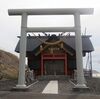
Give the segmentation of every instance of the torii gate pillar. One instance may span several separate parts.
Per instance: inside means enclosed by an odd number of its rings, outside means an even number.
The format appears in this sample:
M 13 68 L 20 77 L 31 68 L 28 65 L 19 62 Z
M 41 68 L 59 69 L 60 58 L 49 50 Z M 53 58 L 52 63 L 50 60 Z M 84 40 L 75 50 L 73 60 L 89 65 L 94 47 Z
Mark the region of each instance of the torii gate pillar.
M 76 53 L 76 57 L 77 71 L 77 85 L 74 87 L 79 88 L 87 88 L 85 84 L 85 82 L 83 70 L 83 61 L 82 56 L 83 58 L 82 51 L 82 45 L 81 32 L 80 18 L 80 14 L 79 13 L 75 13 L 74 16 L 74 21 L 76 29 L 75 34 L 75 39 Z
M 26 56 L 26 39 L 27 31 L 26 33 L 27 23 L 27 14 L 26 13 L 22 13 L 22 17 L 21 26 L 21 32 L 20 45 L 20 54 L 19 67 L 19 72 L 18 81 L 18 85 L 15 86 L 18 88 L 26 88 L 25 81 L 25 68 L 26 64 L 25 66 Z

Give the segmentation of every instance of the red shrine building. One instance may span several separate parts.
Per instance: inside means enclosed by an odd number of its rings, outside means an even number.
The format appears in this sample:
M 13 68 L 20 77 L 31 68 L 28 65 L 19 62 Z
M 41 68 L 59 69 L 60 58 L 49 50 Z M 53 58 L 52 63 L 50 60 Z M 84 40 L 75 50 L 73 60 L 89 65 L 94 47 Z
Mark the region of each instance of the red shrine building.
M 60 36 L 54 35 L 42 36 L 38 35 L 40 36 L 27 36 L 27 42 L 26 55 L 28 62 L 28 68 L 29 66 L 30 70 L 34 70 L 34 72 L 36 76 L 41 75 L 66 75 L 70 76 L 70 77 L 74 75 L 74 71 L 77 69 L 76 64 L 76 55 L 75 40 L 75 36 L 70 36 L 72 35 L 66 36 Z M 89 35 L 83 35 L 82 38 L 82 47 L 83 57 L 87 56 L 86 55 L 86 53 L 91 53 L 94 49 L 90 39 L 91 36 Z M 19 48 L 20 40 L 19 41 L 16 47 L 15 51 L 19 53 L 20 52 Z M 20 39 L 20 37 L 18 38 Z

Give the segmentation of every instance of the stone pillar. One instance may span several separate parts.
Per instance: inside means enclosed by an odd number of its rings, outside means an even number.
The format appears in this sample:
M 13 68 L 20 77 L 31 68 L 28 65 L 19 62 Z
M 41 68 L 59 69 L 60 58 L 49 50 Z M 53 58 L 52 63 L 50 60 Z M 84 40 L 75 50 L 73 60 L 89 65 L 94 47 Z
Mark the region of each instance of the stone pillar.
M 21 32 L 20 45 L 20 54 L 19 67 L 19 72 L 18 81 L 18 85 L 15 86 L 18 88 L 26 88 L 25 81 L 25 67 L 26 53 L 26 39 L 27 35 L 26 31 L 27 25 L 27 14 L 25 13 L 22 14 L 21 28 Z
M 76 57 L 77 71 L 77 85 L 74 87 L 79 88 L 85 88 L 86 87 L 85 82 L 83 70 L 83 61 L 82 56 L 83 58 L 82 51 L 82 45 L 81 32 L 80 19 L 80 14 L 79 13 L 75 13 L 74 15 L 75 27 L 76 28 L 75 33 L 75 37 L 76 51 Z

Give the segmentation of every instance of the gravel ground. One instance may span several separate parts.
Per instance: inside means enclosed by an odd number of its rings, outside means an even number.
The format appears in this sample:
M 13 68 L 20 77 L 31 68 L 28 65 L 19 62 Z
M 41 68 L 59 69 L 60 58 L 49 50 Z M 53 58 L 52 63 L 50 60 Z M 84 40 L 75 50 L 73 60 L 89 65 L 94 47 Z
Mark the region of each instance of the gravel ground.
M 61 79 L 58 83 L 58 87 L 59 85 L 58 90 L 59 94 L 68 94 L 72 93 L 72 89 L 74 86 L 68 81 L 65 80 L 61 81 Z
M 32 93 L 38 93 L 36 94 L 41 93 L 42 93 L 43 90 L 48 83 L 50 81 L 45 81 L 47 80 L 43 81 L 40 81 L 30 87 L 30 91 L 34 92 Z
M 0 91 L 8 91 L 12 90 L 12 88 L 16 86 L 18 82 L 17 80 L 1 80 L 0 83 Z M 29 85 L 37 81 L 35 80 L 33 81 L 27 82 L 26 85 Z
M 0 81 L 0 91 L 8 91 L 11 90 L 14 86 L 15 88 L 16 83 L 17 85 L 17 80 L 2 80 L 4 81 Z
M 90 89 L 90 93 L 99 94 L 100 94 L 100 78 L 87 78 L 86 81 L 87 81 L 87 85 Z
M 93 94 L 100 95 L 100 78 L 86 78 L 87 84 L 87 85 L 90 89 L 90 91 L 86 93 L 91 94 Z M 73 86 L 72 85 L 69 81 L 63 80 L 59 80 L 59 84 L 58 82 L 59 86 L 59 88 L 58 86 L 59 90 L 58 88 L 59 94 L 63 94 L 70 93 L 68 94 L 73 93 L 74 93 L 72 90 Z M 15 88 L 16 83 L 17 85 L 17 80 L 3 80 L 5 81 L 0 81 L 0 91 L 10 91 L 14 86 Z M 41 93 L 49 81 L 43 80 L 45 81 L 39 81 L 39 82 L 35 84 L 30 87 L 30 91 L 34 93 Z

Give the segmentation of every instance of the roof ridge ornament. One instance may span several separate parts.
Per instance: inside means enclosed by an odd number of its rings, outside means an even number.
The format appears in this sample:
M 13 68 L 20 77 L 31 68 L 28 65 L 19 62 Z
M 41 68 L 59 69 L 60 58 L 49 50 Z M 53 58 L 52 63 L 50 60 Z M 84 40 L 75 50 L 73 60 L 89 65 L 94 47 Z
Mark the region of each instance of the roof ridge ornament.
M 47 45 L 56 45 L 64 41 L 60 40 L 58 40 L 54 42 L 50 43 L 52 42 L 43 41 L 42 39 L 35 35 L 36 34 L 32 32 L 35 37 L 43 43 Z

